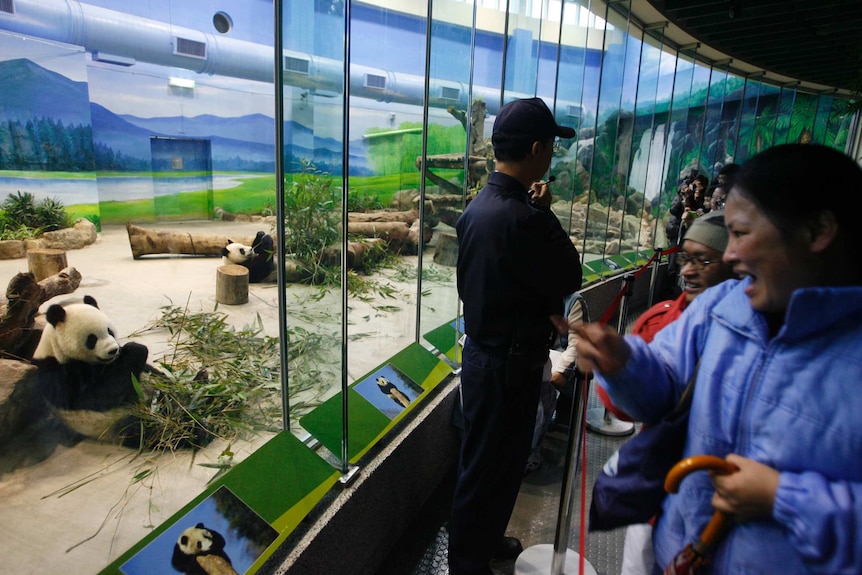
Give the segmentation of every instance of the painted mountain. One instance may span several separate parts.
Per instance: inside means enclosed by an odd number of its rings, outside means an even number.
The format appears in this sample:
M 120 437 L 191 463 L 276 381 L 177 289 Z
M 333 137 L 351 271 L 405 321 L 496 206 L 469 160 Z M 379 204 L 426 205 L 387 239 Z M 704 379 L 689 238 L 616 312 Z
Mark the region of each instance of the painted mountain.
M 89 95 L 87 83 L 74 81 L 66 77 L 46 69 L 28 59 L 15 59 L 0 62 L 0 86 L 4 86 L 0 95 L 0 122 L 17 121 L 24 123 L 36 117 L 48 117 L 67 125 L 90 125 Z
M 0 138 L 0 160 L 20 153 L 8 147 L 32 137 L 26 125 L 47 120 L 54 130 L 59 125 L 62 129 L 81 128 L 74 139 L 91 138 L 91 142 L 79 145 L 90 151 L 82 165 L 71 168 L 92 170 L 94 146 L 96 170 L 148 170 L 150 165 L 150 136 L 207 139 L 211 141 L 213 170 L 274 172 L 274 120 L 263 113 L 225 119 L 217 116 L 143 118 L 115 114 L 99 103 L 90 102 L 87 83 L 73 81 L 64 76 L 48 70 L 27 59 L 0 61 L 0 129 L 14 123 L 16 132 L 15 137 Z M 310 129 L 292 121 L 285 123 L 285 141 L 314 142 L 313 148 L 291 144 L 286 145 L 287 165 L 300 169 L 298 158 L 310 158 L 318 169 L 338 173 L 341 169 L 341 144 L 330 138 L 314 137 Z M 350 143 L 350 161 L 351 175 L 369 174 L 364 143 L 360 141 Z M 45 161 L 38 159 L 5 169 L 68 169 L 45 167 Z M 44 147 L 41 142 L 28 142 L 26 148 L 34 154 Z

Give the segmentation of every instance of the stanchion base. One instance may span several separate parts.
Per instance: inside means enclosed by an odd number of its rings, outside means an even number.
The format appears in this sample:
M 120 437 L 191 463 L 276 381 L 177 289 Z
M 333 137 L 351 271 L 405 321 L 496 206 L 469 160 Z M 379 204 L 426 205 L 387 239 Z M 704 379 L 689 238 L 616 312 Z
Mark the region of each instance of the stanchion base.
M 621 420 L 606 412 L 605 408 L 594 408 L 587 411 L 587 418 L 586 425 L 589 430 L 602 435 L 613 436 L 624 436 L 634 433 L 634 423 Z
M 546 575 L 550 574 L 553 566 L 554 548 L 553 544 L 540 544 L 525 549 L 517 558 L 514 569 L 514 575 Z M 562 575 L 579 575 L 580 554 L 568 548 L 565 555 L 565 561 Z M 585 559 L 583 575 L 597 575 L 596 569 Z

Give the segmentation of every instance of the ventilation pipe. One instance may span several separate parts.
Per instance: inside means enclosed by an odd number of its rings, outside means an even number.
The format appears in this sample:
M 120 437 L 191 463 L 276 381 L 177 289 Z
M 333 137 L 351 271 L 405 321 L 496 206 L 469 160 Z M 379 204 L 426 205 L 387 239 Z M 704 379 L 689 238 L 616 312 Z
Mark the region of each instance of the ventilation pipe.
M 225 76 L 269 83 L 273 82 L 272 47 L 177 26 L 71 0 L 6 0 L 0 3 L 0 28 L 9 32 L 82 47 L 92 54 L 94 60 L 126 65 L 141 62 L 189 70 L 201 74 Z M 350 95 L 373 100 L 422 106 L 425 98 L 425 77 L 350 64 Z M 340 94 L 343 90 L 343 65 L 341 61 L 285 50 L 282 61 L 285 85 L 309 90 L 319 95 Z M 459 82 L 430 79 L 428 101 L 430 107 L 468 109 L 469 88 Z M 499 90 L 473 85 L 473 98 L 483 98 L 491 115 L 499 112 Z M 570 125 L 581 116 L 580 104 L 557 101 L 557 121 Z M 509 99 L 533 96 L 508 92 Z

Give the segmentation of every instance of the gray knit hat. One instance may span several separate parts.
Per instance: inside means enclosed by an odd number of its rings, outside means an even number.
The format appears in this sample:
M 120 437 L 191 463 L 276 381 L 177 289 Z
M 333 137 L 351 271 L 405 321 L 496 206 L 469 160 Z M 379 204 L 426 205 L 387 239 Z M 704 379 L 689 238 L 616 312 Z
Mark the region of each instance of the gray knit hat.
M 699 243 L 723 253 L 725 251 L 728 241 L 728 233 L 724 219 L 724 210 L 712 211 L 700 217 L 696 218 L 685 234 L 684 239 L 693 241 Z

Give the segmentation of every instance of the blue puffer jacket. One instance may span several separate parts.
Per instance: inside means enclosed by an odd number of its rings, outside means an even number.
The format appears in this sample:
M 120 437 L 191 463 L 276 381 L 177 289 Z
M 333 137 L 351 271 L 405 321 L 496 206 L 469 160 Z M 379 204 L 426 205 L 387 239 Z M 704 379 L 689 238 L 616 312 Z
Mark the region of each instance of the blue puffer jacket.
M 685 455 L 710 454 L 723 457 L 732 452 L 768 465 L 782 472 L 771 519 L 736 524 L 717 551 L 710 568 L 714 574 L 862 574 L 862 334 L 862 287 L 801 289 L 794 292 L 782 330 L 770 340 L 764 317 L 752 309 L 743 291 L 749 280 L 726 282 L 701 294 L 678 320 L 660 332 L 649 346 L 637 337 L 627 336 L 633 354 L 625 369 L 610 378 L 597 377 L 615 405 L 641 421 L 655 421 L 674 406 L 700 358 Z M 713 511 L 710 502 L 713 490 L 706 473 L 701 472 L 684 479 L 679 494 L 668 497 L 654 534 L 655 560 L 662 567 L 701 532 Z

